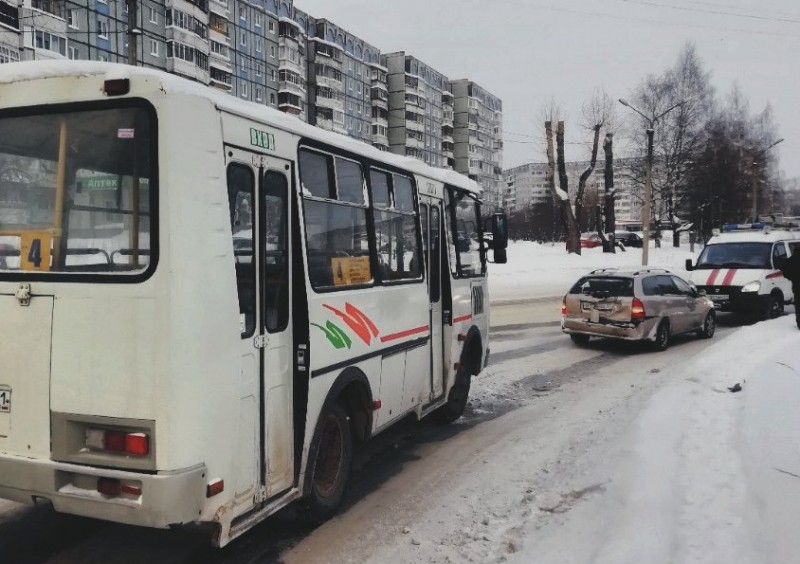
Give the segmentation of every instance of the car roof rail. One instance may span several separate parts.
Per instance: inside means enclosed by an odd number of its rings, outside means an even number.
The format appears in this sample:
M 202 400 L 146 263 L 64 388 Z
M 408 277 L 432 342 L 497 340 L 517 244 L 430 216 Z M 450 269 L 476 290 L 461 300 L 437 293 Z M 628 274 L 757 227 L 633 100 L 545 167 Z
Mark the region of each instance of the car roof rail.
M 614 272 L 619 270 L 619 268 L 615 267 L 605 267 L 607 268 L 602 268 L 596 269 L 590 272 L 590 274 L 596 274 L 606 272 Z

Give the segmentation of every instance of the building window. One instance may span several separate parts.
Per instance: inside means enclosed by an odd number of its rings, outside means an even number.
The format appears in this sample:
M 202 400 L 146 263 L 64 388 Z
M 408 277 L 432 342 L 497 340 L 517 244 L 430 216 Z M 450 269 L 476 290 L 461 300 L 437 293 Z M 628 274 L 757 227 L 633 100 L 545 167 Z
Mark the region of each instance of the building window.
M 263 50 L 263 39 L 259 37 L 256 40 L 255 49 L 257 53 L 261 53 Z
M 68 11 L 67 16 L 68 26 L 72 29 L 78 29 L 78 10 L 72 9 Z
M 248 98 L 248 86 L 247 82 L 242 81 L 244 82 L 241 82 L 240 94 L 242 98 Z
M 274 106 L 276 103 L 275 93 L 270 93 L 269 99 L 270 105 Z
M 271 58 L 275 58 L 275 47 L 276 46 L 272 45 L 270 47 L 270 56 Z
M 98 31 L 98 38 L 104 39 L 108 39 L 108 24 L 107 20 L 101 19 L 97 19 Z
M 159 44 L 158 40 L 152 39 L 150 41 L 150 54 L 153 56 L 159 56 Z
M 275 31 L 274 21 L 270 20 L 268 24 L 268 28 L 269 32 L 274 33 Z
M 246 39 L 246 32 L 242 31 L 241 33 L 240 40 L 240 45 L 244 47 L 246 47 L 247 44 Z
M 255 100 L 259 102 L 261 102 L 263 97 L 263 89 L 259 87 L 255 87 Z
M 158 13 L 155 8 L 154 6 L 150 6 L 149 9 L 149 22 L 155 24 L 159 23 L 158 22 Z
M 4 63 L 15 62 L 20 61 L 19 52 L 11 49 L 0 44 L 0 64 Z
M 68 58 L 71 60 L 76 60 L 79 58 L 78 53 L 78 48 L 73 46 L 69 46 L 68 49 Z
M 66 57 L 66 38 L 55 35 L 45 31 L 37 30 L 35 32 L 35 42 L 36 48 L 52 51 L 60 54 Z

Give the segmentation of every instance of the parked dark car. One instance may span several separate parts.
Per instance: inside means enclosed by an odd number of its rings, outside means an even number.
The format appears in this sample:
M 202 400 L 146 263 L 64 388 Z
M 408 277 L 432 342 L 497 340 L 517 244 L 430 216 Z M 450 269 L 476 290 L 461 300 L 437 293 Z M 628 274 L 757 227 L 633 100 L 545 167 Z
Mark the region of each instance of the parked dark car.
M 615 242 L 622 243 L 626 247 L 632 247 L 641 248 L 643 245 L 643 240 L 637 233 L 626 231 L 619 231 L 614 234 Z

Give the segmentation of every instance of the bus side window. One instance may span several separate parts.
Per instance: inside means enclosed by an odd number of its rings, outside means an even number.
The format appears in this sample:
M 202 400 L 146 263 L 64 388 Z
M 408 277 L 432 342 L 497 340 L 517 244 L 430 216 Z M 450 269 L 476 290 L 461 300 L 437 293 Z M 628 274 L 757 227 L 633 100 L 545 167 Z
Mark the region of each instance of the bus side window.
M 289 293 L 288 212 L 288 183 L 285 175 L 275 171 L 267 171 L 264 178 L 264 203 L 265 233 L 264 256 L 265 262 L 264 309 L 266 330 L 271 333 L 284 330 L 288 326 L 289 312 Z
M 254 245 L 254 191 L 255 179 L 252 169 L 246 165 L 233 163 L 228 166 L 227 177 L 230 216 L 233 239 L 233 247 L 236 271 L 237 290 L 241 323 L 241 337 L 246 338 L 252 335 L 255 329 L 256 289 Z
M 418 244 L 418 224 L 414 207 L 414 192 L 411 180 L 405 176 L 374 170 L 370 172 L 370 184 L 375 212 L 375 230 L 381 279 L 390 281 L 401 280 L 417 281 L 422 278 L 422 260 Z
M 299 151 L 299 168 L 302 193 L 304 197 L 303 210 L 307 246 L 309 279 L 314 290 L 342 289 L 351 286 L 364 286 L 374 283 L 370 259 L 364 175 L 360 163 L 340 157 L 321 153 L 304 148 Z

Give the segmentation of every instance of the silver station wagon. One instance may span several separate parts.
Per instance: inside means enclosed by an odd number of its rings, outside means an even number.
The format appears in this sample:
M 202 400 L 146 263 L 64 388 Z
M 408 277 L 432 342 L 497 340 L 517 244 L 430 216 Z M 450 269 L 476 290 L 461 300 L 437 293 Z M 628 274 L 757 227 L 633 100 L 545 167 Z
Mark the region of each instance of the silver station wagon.
M 716 320 L 713 302 L 681 277 L 662 269 L 645 268 L 640 270 L 599 269 L 594 271 L 578 280 L 564 298 L 562 308 L 562 331 L 570 335 L 574 343 L 581 345 L 587 343 L 592 336 L 635 341 L 651 341 L 657 350 L 666 350 L 673 336 L 684 333 L 695 332 L 701 337 L 710 338 L 715 334 Z

